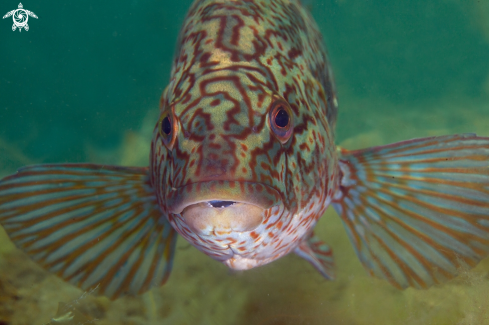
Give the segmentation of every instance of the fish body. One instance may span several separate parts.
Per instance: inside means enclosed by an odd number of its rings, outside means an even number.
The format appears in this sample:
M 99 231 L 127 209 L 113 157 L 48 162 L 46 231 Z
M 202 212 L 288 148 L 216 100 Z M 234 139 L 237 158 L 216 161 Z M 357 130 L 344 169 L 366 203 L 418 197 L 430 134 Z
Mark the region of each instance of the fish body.
M 308 235 L 326 208 L 336 185 L 338 167 L 333 133 L 337 108 L 331 71 L 321 36 L 310 14 L 296 1 L 196 1 L 191 8 L 180 35 L 169 86 L 161 98 L 161 124 L 168 113 L 176 125 L 171 146 L 165 145 L 163 127 L 156 128 L 152 144 L 152 178 L 154 183 L 171 184 L 171 186 L 158 186 L 158 199 L 178 233 L 203 252 L 235 269 L 247 269 L 272 261 L 296 248 L 301 240 Z M 236 213 L 248 213 L 246 205 L 258 207 L 256 222 L 243 226 L 246 231 L 233 231 L 242 228 L 239 222 L 220 226 L 211 222 L 197 226 L 186 223 L 182 211 L 193 204 L 213 200 L 239 202 L 244 207 Z M 273 109 L 287 109 L 291 126 L 289 138 L 283 140 L 274 131 Z
M 180 34 L 170 80 L 160 100 L 160 115 L 153 132 L 149 168 L 124 167 L 89 164 L 40 165 L 25 167 L 0 181 L 0 222 L 14 243 L 42 266 L 85 290 L 96 287 L 99 293 L 114 298 L 127 294 L 139 294 L 166 281 L 171 271 L 177 233 L 201 251 L 233 269 L 244 270 L 265 264 L 292 252 L 306 259 L 327 279 L 335 279 L 332 249 L 313 233 L 314 226 L 330 203 L 338 213 L 360 260 L 370 274 L 385 279 L 398 288 L 425 288 L 452 278 L 461 266 L 473 266 L 489 254 L 489 138 L 468 134 L 417 139 L 355 151 L 336 148 L 334 141 L 337 107 L 333 77 L 321 36 L 310 14 L 296 0 L 268 0 L 252 1 L 198 0 L 192 6 Z

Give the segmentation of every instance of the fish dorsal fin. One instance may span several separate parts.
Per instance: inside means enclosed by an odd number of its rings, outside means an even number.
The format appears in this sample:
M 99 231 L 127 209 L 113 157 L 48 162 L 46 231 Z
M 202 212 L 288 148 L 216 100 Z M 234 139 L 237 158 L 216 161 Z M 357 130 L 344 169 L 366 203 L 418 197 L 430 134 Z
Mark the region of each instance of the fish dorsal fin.
M 22 168 L 18 173 L 0 180 L 0 222 L 13 242 L 43 267 L 85 290 L 98 286 L 98 293 L 114 299 L 126 293 L 137 294 L 164 283 L 170 273 L 176 240 L 176 233 L 160 210 L 149 181 L 148 168 L 131 168 L 85 164 L 68 164 L 64 165 L 41 165 Z
M 413 287 L 424 288 L 447 280 L 457 275 L 461 268 L 474 266 L 489 253 L 489 138 L 478 137 L 472 134 L 417 139 L 358 151 L 344 151 L 340 163 L 342 174 L 341 185 L 333 201 L 333 206 L 341 217 L 358 256 L 366 269 L 373 275 L 386 279 L 399 288 Z

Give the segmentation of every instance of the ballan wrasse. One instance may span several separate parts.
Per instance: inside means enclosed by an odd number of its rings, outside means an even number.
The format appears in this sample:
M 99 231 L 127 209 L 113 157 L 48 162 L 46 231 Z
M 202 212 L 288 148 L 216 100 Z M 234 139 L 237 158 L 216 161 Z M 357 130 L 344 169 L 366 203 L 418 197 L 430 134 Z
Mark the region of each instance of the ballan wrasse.
M 386 279 L 399 288 L 425 288 L 453 277 L 461 266 L 474 266 L 489 253 L 489 139 L 470 134 L 424 138 L 356 151 L 339 150 L 334 143 L 337 102 L 331 69 L 320 33 L 310 14 L 295 0 L 201 0 L 193 4 L 181 31 L 169 83 L 160 100 L 160 115 L 152 138 L 149 168 L 120 167 L 90 164 L 39 165 L 24 168 L 0 181 L 0 222 L 15 244 L 45 268 L 85 290 L 98 285 L 98 292 L 114 299 L 126 293 L 138 294 L 165 282 L 170 273 L 178 233 L 202 252 L 236 270 L 245 270 L 271 262 L 291 252 L 305 258 L 327 279 L 335 278 L 332 250 L 313 234 L 313 228 L 331 203 L 340 216 L 361 261 L 370 274 Z

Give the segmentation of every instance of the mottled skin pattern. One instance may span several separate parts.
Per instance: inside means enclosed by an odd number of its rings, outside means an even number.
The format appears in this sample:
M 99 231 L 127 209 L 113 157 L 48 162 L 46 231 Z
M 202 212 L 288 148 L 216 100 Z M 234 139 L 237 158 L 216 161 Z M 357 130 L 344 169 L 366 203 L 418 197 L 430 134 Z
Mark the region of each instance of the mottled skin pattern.
M 309 235 L 330 201 L 337 184 L 337 159 L 334 142 L 334 131 L 337 109 L 333 80 L 322 38 L 313 19 L 297 0 L 238 1 L 218 0 L 198 0 L 192 6 L 180 34 L 170 81 L 162 96 L 160 104 L 161 116 L 154 133 L 151 155 L 152 180 L 162 210 L 176 230 L 199 250 L 235 269 L 247 269 L 270 262 L 288 253 Z M 261 224 L 253 231 L 217 231 L 211 227 L 202 232 L 196 232 L 187 225 L 180 215 L 182 208 L 189 202 L 216 200 L 259 202 L 266 207 Z M 290 112 L 293 130 L 289 139 L 283 139 L 273 131 L 271 112 L 280 102 Z M 169 136 L 163 132 L 163 121 L 168 115 L 172 122 L 172 131 Z

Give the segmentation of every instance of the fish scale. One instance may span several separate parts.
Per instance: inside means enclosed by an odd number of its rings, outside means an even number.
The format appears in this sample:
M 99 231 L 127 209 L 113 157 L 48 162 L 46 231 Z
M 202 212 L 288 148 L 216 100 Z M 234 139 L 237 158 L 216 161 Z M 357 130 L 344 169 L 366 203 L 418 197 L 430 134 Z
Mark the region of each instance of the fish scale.
M 321 35 L 313 19 L 300 2 L 292 0 L 203 0 L 194 2 L 180 32 L 169 82 L 160 99 L 160 114 L 153 132 L 149 168 L 142 168 L 81 164 L 40 165 L 26 167 L 0 181 L 0 222 L 14 243 L 41 265 L 69 282 L 86 290 L 96 287 L 99 293 L 114 299 L 126 294 L 137 294 L 164 283 L 171 273 L 177 233 L 202 252 L 233 269 L 244 270 L 266 264 L 293 252 L 312 264 L 324 278 L 334 280 L 336 273 L 332 249 L 314 234 L 314 227 L 330 204 L 337 211 L 359 258 L 369 274 L 385 279 L 398 288 L 426 288 L 456 276 L 461 268 L 472 267 L 489 254 L 489 138 L 468 134 L 417 139 L 355 151 L 337 148 L 334 143 L 337 106 L 333 76 Z

